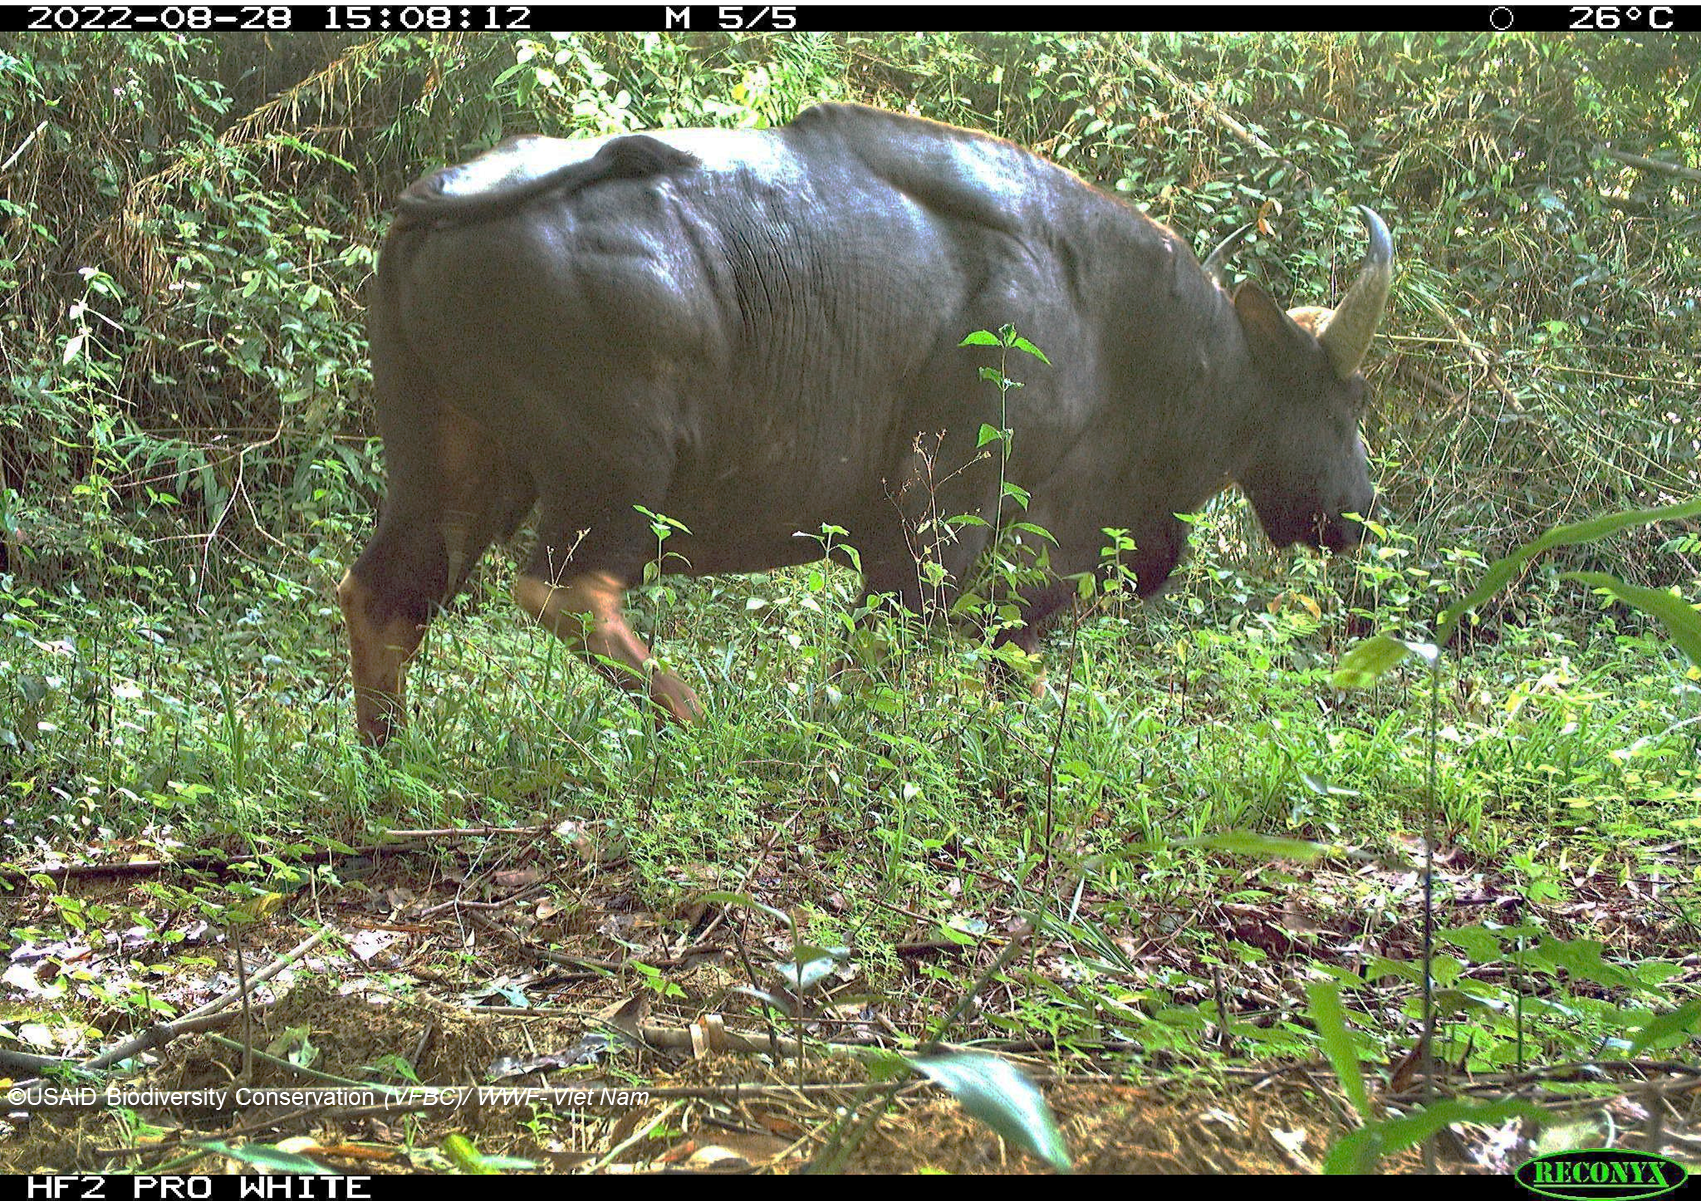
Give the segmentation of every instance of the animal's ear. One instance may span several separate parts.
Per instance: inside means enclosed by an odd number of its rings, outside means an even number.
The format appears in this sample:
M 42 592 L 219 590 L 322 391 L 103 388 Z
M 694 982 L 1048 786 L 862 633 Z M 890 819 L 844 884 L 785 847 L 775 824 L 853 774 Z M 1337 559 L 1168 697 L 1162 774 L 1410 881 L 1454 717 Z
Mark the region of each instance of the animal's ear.
M 1233 298 L 1237 316 L 1256 361 L 1267 364 L 1280 361 L 1292 355 L 1297 344 L 1310 338 L 1304 329 L 1295 324 L 1264 288 L 1255 281 L 1249 280 L 1240 285 Z

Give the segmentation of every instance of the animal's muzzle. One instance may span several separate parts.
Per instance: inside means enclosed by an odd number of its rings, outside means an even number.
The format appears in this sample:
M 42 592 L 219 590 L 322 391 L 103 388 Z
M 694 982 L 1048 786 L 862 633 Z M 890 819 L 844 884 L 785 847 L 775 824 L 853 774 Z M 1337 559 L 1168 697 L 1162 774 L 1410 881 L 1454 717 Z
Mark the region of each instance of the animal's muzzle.
M 1349 552 L 1357 548 L 1368 536 L 1369 532 L 1363 521 L 1345 515 L 1350 512 L 1369 518 L 1374 512 L 1375 500 L 1373 495 L 1361 503 L 1356 502 L 1342 507 L 1331 514 L 1320 516 L 1314 531 L 1315 539 L 1312 545 L 1335 552 Z

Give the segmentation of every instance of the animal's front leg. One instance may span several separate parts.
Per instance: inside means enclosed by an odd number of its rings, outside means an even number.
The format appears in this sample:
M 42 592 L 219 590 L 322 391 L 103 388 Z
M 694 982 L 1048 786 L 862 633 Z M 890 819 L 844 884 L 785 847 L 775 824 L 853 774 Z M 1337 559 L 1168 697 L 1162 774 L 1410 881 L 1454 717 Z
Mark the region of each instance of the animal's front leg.
M 569 577 L 555 585 L 529 574 L 520 575 L 514 592 L 518 604 L 546 629 L 562 639 L 602 674 L 628 692 L 647 696 L 672 719 L 686 725 L 701 718 L 704 709 L 692 689 L 671 672 L 656 670 L 653 653 L 632 631 L 625 618 L 622 603 L 626 585 L 610 572 L 592 571 Z

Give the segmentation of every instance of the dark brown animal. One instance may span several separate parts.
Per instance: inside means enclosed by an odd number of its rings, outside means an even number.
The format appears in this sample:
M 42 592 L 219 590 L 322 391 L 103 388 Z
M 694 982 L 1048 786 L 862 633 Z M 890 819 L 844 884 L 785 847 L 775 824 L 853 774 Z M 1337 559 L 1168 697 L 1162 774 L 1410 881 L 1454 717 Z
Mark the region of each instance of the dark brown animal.
M 1011 355 L 1009 478 L 1032 493 L 1025 519 L 1053 533 L 1052 567 L 1062 575 L 1097 569 L 1107 526 L 1132 531 L 1140 591 L 1154 591 L 1179 561 L 1186 534 L 1173 514 L 1193 510 L 1233 480 L 1246 491 L 1271 539 L 1341 549 L 1355 544 L 1374 499 L 1357 425 L 1366 390 L 1358 369 L 1387 300 L 1394 251 L 1384 225 L 1366 209 L 1371 251 L 1339 308 L 1283 311 L 1256 282 L 1229 294 L 1175 233 L 1038 156 L 988 136 L 864 107 L 826 104 L 775 130 L 675 130 L 584 141 L 521 139 L 408 188 L 382 253 L 371 311 L 372 363 L 390 487 L 376 533 L 338 589 L 350 636 L 359 731 L 382 743 L 402 715 L 403 671 L 434 612 L 460 589 L 485 549 L 539 505 L 537 550 L 515 587 L 519 606 L 623 685 L 687 722 L 702 712 L 693 690 L 654 661 L 622 616 L 622 597 L 657 551 L 642 506 L 687 526 L 667 542 L 664 569 L 699 574 L 766 570 L 820 556 L 819 543 L 796 535 L 835 522 L 860 551 L 866 587 L 918 608 L 924 599 L 906 534 L 927 513 L 997 513 L 999 464 L 976 452 L 979 427 L 999 423 L 998 394 L 977 376 L 992 354 L 958 347 L 968 332 L 1014 324 L 1052 363 Z M 1028 594 L 1027 626 L 1004 635 L 1031 651 L 1044 619 L 1067 602 L 1072 586 L 1058 583 Z M 906 486 L 924 470 L 916 438 L 944 431 L 939 475 L 970 465 L 931 490 Z M 986 543 L 987 530 L 970 527 L 941 553 L 950 576 L 960 581 Z

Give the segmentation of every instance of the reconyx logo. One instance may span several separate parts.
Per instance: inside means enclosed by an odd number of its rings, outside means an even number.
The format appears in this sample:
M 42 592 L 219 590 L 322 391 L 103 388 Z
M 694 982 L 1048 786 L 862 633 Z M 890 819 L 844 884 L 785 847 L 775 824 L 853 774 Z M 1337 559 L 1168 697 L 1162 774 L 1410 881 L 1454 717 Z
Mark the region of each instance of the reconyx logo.
M 1590 1149 L 1549 1154 L 1529 1161 L 1517 1169 L 1516 1180 L 1528 1189 L 1543 1196 L 1571 1200 L 1580 1198 L 1605 1198 L 1622 1201 L 1659 1196 L 1682 1186 L 1689 1173 L 1685 1167 L 1659 1155 L 1633 1151 Z

